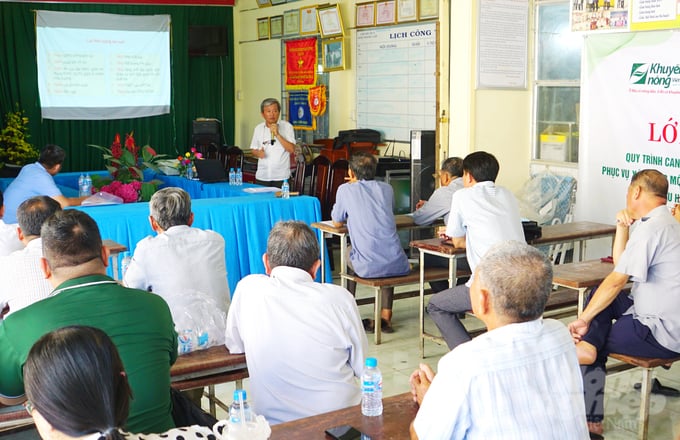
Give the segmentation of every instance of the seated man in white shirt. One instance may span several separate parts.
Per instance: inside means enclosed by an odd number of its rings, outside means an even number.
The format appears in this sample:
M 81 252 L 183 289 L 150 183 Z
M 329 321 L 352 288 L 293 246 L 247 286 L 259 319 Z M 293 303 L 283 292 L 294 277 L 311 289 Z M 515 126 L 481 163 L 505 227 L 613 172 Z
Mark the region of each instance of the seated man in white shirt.
M 0 190 L 0 256 L 8 255 L 17 250 L 23 249 L 24 246 L 18 238 L 16 230 L 17 226 L 16 224 L 6 224 L 3 219 L 5 210 L 3 192 Z
M 56 212 L 61 210 L 60 203 L 48 196 L 37 196 L 29 199 L 20 204 L 17 212 L 18 226 L 15 233 L 22 244 L 26 247 L 7 256 L 0 256 L 0 305 L 7 305 L 9 309 L 8 314 L 13 313 L 33 303 L 48 297 L 53 288 L 45 277 L 41 267 L 42 249 L 41 228 L 46 219 Z
M 170 187 L 157 191 L 152 197 L 149 204 L 151 228 L 158 234 L 154 237 L 149 236 L 137 243 L 132 259 L 122 280 L 126 286 L 152 292 L 164 298 L 170 308 L 176 322 L 183 311 L 187 294 L 194 294 L 210 298 L 220 310 L 226 314 L 230 298 L 227 277 L 224 238 L 216 232 L 191 227 L 195 215 L 191 211 L 191 202 L 189 194 L 180 188 Z
M 367 340 L 356 303 L 350 292 L 338 285 L 316 283 L 314 279 L 320 266 L 318 239 L 306 224 L 296 221 L 278 222 L 270 233 L 263 261 L 268 275 L 256 274 L 246 276 L 237 285 L 227 319 L 226 344 L 231 353 L 245 353 L 250 377 L 250 400 L 255 413 L 264 415 L 270 424 L 276 424 L 356 405 L 362 400 L 358 379 L 363 371 L 363 362 L 367 349 Z
M 469 439 L 539 439 L 582 440 L 588 437 L 580 369 L 571 337 L 565 326 L 557 320 L 542 319 L 544 308 L 552 288 L 552 265 L 539 250 L 514 240 L 493 245 L 477 265 L 470 291 L 472 310 L 486 325 L 488 332 L 456 347 L 439 361 L 437 375 L 424 363 L 410 377 L 413 396 L 420 408 L 411 426 L 411 439 Z

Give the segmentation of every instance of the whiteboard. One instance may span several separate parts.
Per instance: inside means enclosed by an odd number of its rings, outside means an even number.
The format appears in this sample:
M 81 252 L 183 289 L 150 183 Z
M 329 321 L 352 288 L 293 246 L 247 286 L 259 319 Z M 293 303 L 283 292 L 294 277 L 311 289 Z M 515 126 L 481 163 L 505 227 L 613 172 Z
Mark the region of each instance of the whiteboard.
M 357 127 L 374 129 L 381 132 L 385 141 L 410 142 L 410 130 L 435 130 L 437 121 L 437 31 L 435 22 L 429 22 L 362 30 L 357 30 L 356 57 L 356 79 Z

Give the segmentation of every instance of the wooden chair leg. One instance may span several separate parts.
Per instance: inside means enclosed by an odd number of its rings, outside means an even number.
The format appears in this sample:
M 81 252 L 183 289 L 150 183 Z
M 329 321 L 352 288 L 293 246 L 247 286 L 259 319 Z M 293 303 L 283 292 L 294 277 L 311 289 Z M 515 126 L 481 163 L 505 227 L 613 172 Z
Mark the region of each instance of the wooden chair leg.
M 649 409 L 652 384 L 652 368 L 643 368 L 643 374 L 641 386 L 641 400 L 640 411 L 638 421 L 638 440 L 647 440 L 649 417 Z

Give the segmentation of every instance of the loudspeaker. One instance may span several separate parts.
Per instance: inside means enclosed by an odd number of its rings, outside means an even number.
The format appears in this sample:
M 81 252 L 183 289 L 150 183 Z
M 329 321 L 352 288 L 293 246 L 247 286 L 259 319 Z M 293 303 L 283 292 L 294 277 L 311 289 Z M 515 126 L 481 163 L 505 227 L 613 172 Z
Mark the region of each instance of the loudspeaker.
M 221 138 L 221 128 L 220 121 L 215 119 L 198 119 L 193 121 L 192 122 L 192 145 L 197 147 L 206 146 L 213 144 L 215 147 L 219 147 L 222 143 Z M 199 150 L 203 153 L 205 151 Z
M 434 191 L 435 181 L 433 175 L 438 171 L 438 167 L 436 163 L 435 146 L 436 132 L 433 130 L 411 130 L 411 137 L 411 211 L 414 211 L 416 203 L 420 200 L 428 200 Z

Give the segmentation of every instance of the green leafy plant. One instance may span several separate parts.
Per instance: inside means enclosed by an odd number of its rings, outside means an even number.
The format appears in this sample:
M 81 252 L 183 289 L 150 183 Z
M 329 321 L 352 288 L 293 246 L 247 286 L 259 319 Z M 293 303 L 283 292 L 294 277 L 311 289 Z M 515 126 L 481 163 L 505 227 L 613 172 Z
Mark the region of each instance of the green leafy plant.
M 22 165 L 35 161 L 39 157 L 39 153 L 37 149 L 26 140 L 30 137 L 28 130 L 28 124 L 29 120 L 25 115 L 24 111 L 20 109 L 17 103 L 15 111 L 8 112 L 5 116 L 5 126 L 0 132 L 0 165 L 4 166 L 5 164 Z

